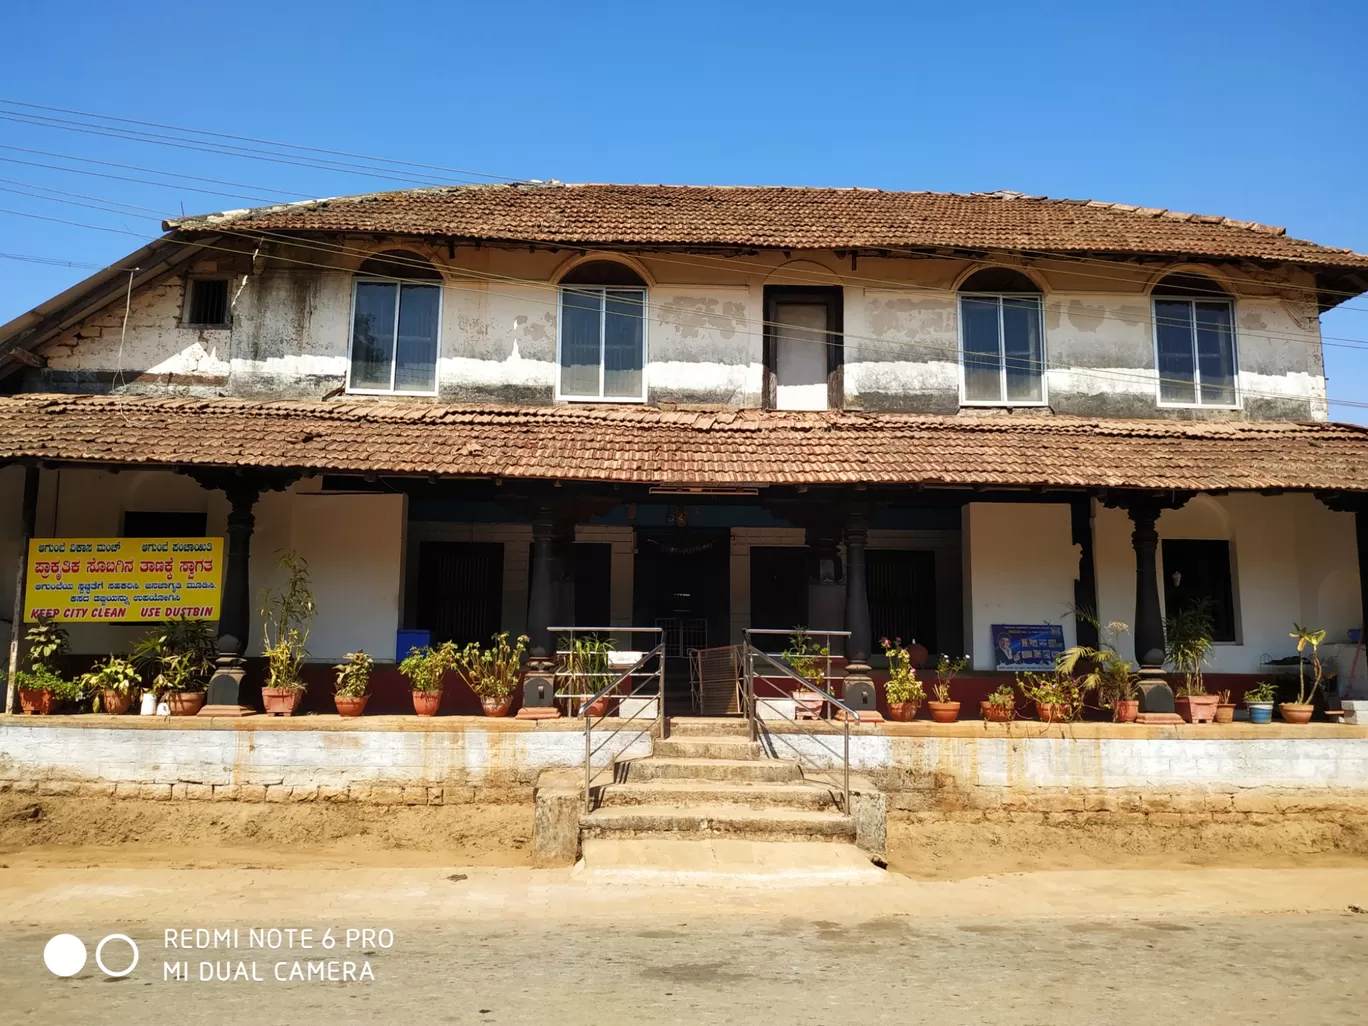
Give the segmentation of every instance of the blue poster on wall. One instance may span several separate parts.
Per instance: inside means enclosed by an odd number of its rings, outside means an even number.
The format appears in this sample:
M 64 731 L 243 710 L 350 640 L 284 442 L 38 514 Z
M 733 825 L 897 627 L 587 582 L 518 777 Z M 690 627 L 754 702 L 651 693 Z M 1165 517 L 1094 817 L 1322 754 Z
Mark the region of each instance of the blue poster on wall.
M 1016 624 L 995 624 L 991 626 L 996 670 L 1048 670 L 1054 668 L 1056 660 L 1065 649 L 1062 625 L 1044 624 L 1029 625 Z

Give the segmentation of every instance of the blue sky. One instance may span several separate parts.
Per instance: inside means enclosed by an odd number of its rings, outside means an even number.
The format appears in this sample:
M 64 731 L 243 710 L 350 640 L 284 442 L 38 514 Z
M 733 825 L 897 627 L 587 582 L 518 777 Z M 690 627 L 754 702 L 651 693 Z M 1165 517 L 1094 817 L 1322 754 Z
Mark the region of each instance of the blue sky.
M 181 3 L 16 3 L 4 16 L 11 45 L 0 71 L 0 97 L 35 103 L 516 177 L 587 181 L 836 185 L 956 191 L 1006 189 L 1056 196 L 1095 198 L 1262 221 L 1321 243 L 1368 252 L 1368 110 L 1368 3 L 1346 2 L 874 3 L 844 5 L 789 2 L 414 4 L 306 3 Z M 241 207 L 250 201 L 31 167 L 32 162 L 78 166 L 136 178 L 149 175 L 0 148 L 0 190 L 46 188 L 83 195 L 42 199 L 0 191 L 0 208 L 118 229 L 111 232 L 0 213 L 0 252 L 103 266 L 132 250 L 158 222 L 71 203 L 116 201 L 173 213 Z M 246 195 L 330 195 L 404 185 L 337 172 L 121 140 L 0 120 L 0 144 L 244 183 Z M 1323 317 L 1332 399 L 1368 403 L 1368 296 Z M 85 269 L 0 258 L 0 323 L 88 275 Z M 1368 407 L 1336 405 L 1334 418 L 1368 423 Z

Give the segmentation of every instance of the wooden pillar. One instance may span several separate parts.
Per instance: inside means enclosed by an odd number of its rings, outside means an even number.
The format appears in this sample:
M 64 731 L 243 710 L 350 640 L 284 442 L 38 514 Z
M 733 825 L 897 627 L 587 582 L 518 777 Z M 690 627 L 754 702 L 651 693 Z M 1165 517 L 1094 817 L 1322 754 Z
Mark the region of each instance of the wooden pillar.
M 244 716 L 255 713 L 255 704 L 244 688 L 245 667 L 251 620 L 250 587 L 250 543 L 255 523 L 254 508 L 261 492 L 256 484 L 247 480 L 227 483 L 223 489 L 231 507 L 227 520 L 227 554 L 218 635 L 218 655 L 215 672 L 210 682 L 205 705 L 198 715 Z
M 1080 554 L 1078 572 L 1074 585 L 1074 605 L 1076 610 L 1088 613 L 1094 619 L 1088 619 L 1075 615 L 1076 639 L 1079 645 L 1096 648 L 1100 642 L 1098 626 L 1092 621 L 1099 616 L 1095 566 L 1091 495 L 1075 495 L 1070 498 L 1071 534 L 1073 543 L 1079 546 Z
M 868 681 L 871 633 L 866 576 L 867 519 L 864 510 L 854 510 L 847 515 L 845 532 L 846 550 L 845 630 L 851 632 L 845 647 L 847 680 L 853 676 Z
M 1156 563 L 1158 538 L 1156 523 L 1162 511 L 1157 503 L 1138 500 L 1128 505 L 1127 513 L 1134 526 L 1132 533 L 1132 542 L 1136 563 L 1136 593 L 1133 632 L 1137 659 L 1142 675 L 1156 676 L 1162 674 L 1164 661 L 1165 641 L 1158 587 Z
M 553 539 L 555 522 L 550 506 L 542 505 L 537 508 L 532 521 L 533 540 L 530 590 L 528 609 L 529 662 L 533 669 L 542 672 L 550 672 L 554 667 L 554 645 L 549 632 L 555 610 L 555 583 L 553 577 Z
M 1361 609 L 1360 627 L 1361 631 L 1368 623 L 1368 503 L 1360 503 L 1355 511 L 1355 522 L 1357 557 L 1360 585 Z
M 4 712 L 9 713 L 14 710 L 16 697 L 16 676 L 19 666 L 19 651 L 24 622 L 26 577 L 29 543 L 35 532 L 37 503 L 40 471 L 37 465 L 26 465 L 25 471 L 21 518 L 22 522 L 22 532 L 16 561 L 15 590 L 12 619 L 12 629 L 8 657 L 8 680 Z

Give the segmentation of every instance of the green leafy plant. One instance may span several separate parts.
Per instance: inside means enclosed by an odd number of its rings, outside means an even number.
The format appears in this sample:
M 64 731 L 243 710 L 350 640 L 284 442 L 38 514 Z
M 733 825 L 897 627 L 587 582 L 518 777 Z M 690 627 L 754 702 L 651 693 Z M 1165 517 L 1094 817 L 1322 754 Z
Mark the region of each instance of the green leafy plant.
M 607 685 L 611 674 L 609 654 L 614 650 L 613 640 L 585 634 L 570 638 L 561 638 L 561 647 L 565 652 L 562 662 L 562 671 L 556 690 L 558 695 L 571 694 L 593 695 Z
M 336 672 L 335 695 L 356 698 L 363 697 L 369 694 L 371 679 L 374 667 L 374 659 L 363 651 L 347 653 L 346 661 L 333 667 Z
M 1212 636 L 1214 625 L 1210 601 L 1204 599 L 1186 606 L 1167 617 L 1164 624 L 1165 642 L 1165 661 L 1185 678 L 1179 692 L 1183 697 L 1194 697 L 1207 695 L 1202 673 L 1203 667 L 1208 665 L 1213 643 Z
M 819 643 L 810 636 L 805 626 L 797 626 L 790 635 L 788 647 L 780 654 L 780 658 L 788 664 L 796 674 L 822 690 L 826 680 L 826 669 L 830 653 L 829 645 Z
M 1294 629 L 1289 636 L 1297 642 L 1297 653 L 1302 657 L 1309 647 L 1311 654 L 1310 658 L 1314 676 L 1309 688 L 1306 682 L 1306 661 L 1304 657 L 1299 659 L 1299 690 L 1296 704 L 1309 704 L 1313 701 L 1315 693 L 1320 689 L 1323 679 L 1323 666 L 1319 658 L 1318 649 L 1328 633 L 1324 630 L 1313 630 L 1294 623 Z
M 97 662 L 92 669 L 78 678 L 79 683 L 87 692 L 94 693 L 110 691 L 123 695 L 131 694 L 140 685 L 140 675 L 138 670 L 129 659 L 118 656 L 111 656 L 102 662 Z
M 1016 694 L 1011 685 L 1005 683 L 1000 685 L 990 694 L 986 700 L 990 705 L 1014 709 L 1016 702 Z
M 1254 688 L 1247 689 L 1242 699 L 1246 704 L 1253 703 L 1273 703 L 1277 696 L 1277 685 L 1270 681 L 1259 681 Z
M 936 701 L 940 703 L 947 703 L 951 701 L 951 694 L 950 685 L 956 675 L 968 665 L 970 658 L 967 654 L 953 659 L 942 653 L 938 654 L 934 670 L 937 679 L 932 689 Z
M 435 647 L 429 646 L 411 649 L 408 655 L 399 664 L 399 672 L 410 680 L 411 690 L 423 693 L 436 693 L 442 691 L 445 674 L 454 667 L 455 647 L 451 642 L 445 642 Z
M 925 696 L 924 686 L 918 678 L 908 649 L 901 644 L 901 639 L 882 638 L 881 643 L 889 665 L 889 677 L 885 684 L 885 698 L 891 704 L 899 704 L 924 701 Z
M 20 670 L 15 673 L 15 687 L 20 690 L 50 693 L 56 700 L 79 702 L 84 696 L 84 692 L 79 682 L 66 679 L 48 666 L 40 665 L 28 671 Z
M 1087 689 L 1096 691 L 1099 705 L 1106 709 L 1114 709 L 1117 702 L 1133 700 L 1137 697 L 1139 677 L 1131 661 L 1121 656 L 1116 646 L 1119 637 L 1128 631 L 1128 625 L 1117 620 L 1104 625 L 1087 611 L 1076 611 L 1077 618 L 1098 627 L 1099 644 L 1095 646 L 1077 645 L 1065 650 L 1057 660 L 1056 669 L 1071 676 L 1076 675 L 1080 664 L 1090 664 L 1091 668 L 1081 675 L 1081 681 Z
M 1081 680 L 1057 668 L 1049 673 L 1022 671 L 1016 675 L 1017 687 L 1028 700 L 1044 705 L 1062 706 L 1064 720 L 1075 720 L 1081 715 L 1089 687 Z
M 484 647 L 473 641 L 453 655 L 454 667 L 475 694 L 483 698 L 505 698 L 514 692 L 519 681 L 523 657 L 530 639 L 524 634 L 511 641 L 508 631 L 493 635 L 491 647 Z
M 182 619 L 158 625 L 133 644 L 129 658 L 142 675 L 149 689 L 159 697 L 169 691 L 203 691 L 207 686 L 217 653 L 217 645 L 213 630 L 208 621 Z
M 315 604 L 310 584 L 307 562 L 292 552 L 287 552 L 279 559 L 279 565 L 288 575 L 283 586 L 275 591 L 263 590 L 260 610 L 263 620 L 263 653 L 267 661 L 267 688 L 300 691 L 307 687 L 301 677 L 303 665 L 308 656 L 307 643 L 315 611 Z
M 57 673 L 57 662 L 69 649 L 69 636 L 67 630 L 48 619 L 41 619 L 26 631 L 25 638 L 28 648 L 28 659 L 30 667 L 34 670 L 45 669 Z

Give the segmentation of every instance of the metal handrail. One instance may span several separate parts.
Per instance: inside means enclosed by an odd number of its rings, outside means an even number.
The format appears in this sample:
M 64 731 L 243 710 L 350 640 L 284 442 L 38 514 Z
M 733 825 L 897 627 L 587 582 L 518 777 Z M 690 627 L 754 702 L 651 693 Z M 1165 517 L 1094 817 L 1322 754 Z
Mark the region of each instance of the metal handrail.
M 843 720 L 842 786 L 843 794 L 843 809 L 846 815 L 851 815 L 850 790 L 850 722 L 858 717 L 858 712 L 850 706 L 796 672 L 776 655 L 762 651 L 749 642 L 751 634 L 792 634 L 785 631 L 769 629 L 747 629 L 745 649 L 746 667 L 746 699 L 751 741 L 759 741 L 760 722 L 754 685 L 755 677 L 755 660 L 757 656 L 766 660 L 780 671 L 780 675 L 790 678 L 823 698 L 824 702 L 845 713 Z M 849 631 L 810 631 L 807 633 L 822 636 L 851 636 Z M 784 717 L 797 724 L 796 718 Z M 796 752 L 797 747 L 786 741 Z
M 595 703 L 612 693 L 626 681 L 642 675 L 656 680 L 656 699 L 655 732 L 662 737 L 666 736 L 665 699 L 665 646 L 663 638 L 651 650 L 642 654 L 635 663 L 582 703 L 574 714 L 585 718 L 584 796 L 584 810 L 591 811 L 592 798 L 593 756 L 630 724 L 642 715 L 641 710 L 626 717 L 614 717 L 619 722 L 595 748 L 592 737 L 593 727 L 609 717 L 606 711 L 594 717 L 590 710 Z M 561 627 L 552 626 L 550 632 L 575 633 L 652 633 L 662 637 L 663 628 Z M 657 669 L 649 675 L 644 675 L 639 671 L 653 658 L 658 660 Z M 635 697 L 645 687 L 644 683 L 630 689 L 625 697 Z M 646 727 L 637 731 L 637 736 L 652 728 Z

